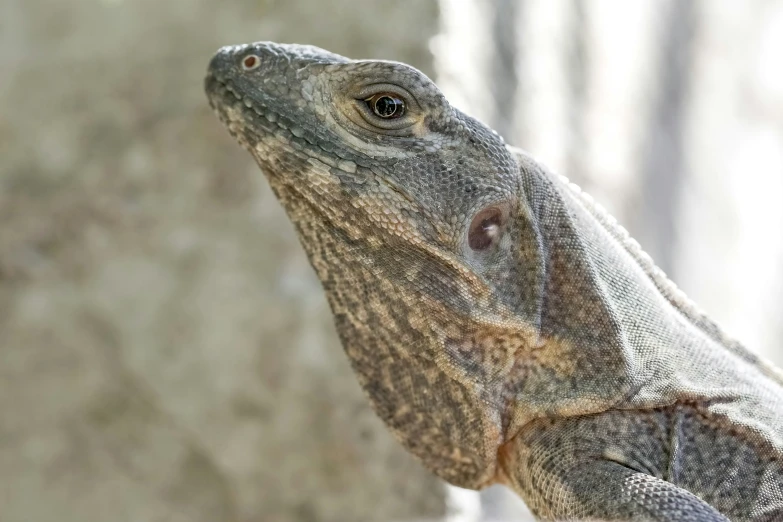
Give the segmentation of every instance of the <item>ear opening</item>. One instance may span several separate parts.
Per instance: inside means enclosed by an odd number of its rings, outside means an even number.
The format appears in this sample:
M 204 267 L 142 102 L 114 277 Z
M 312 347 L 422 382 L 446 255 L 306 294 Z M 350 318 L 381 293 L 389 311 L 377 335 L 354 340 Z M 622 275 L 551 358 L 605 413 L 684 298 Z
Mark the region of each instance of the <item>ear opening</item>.
M 481 251 L 486 250 L 497 243 L 502 235 L 509 216 L 509 209 L 507 204 L 493 204 L 481 210 L 473 217 L 468 232 L 468 244 L 473 251 Z

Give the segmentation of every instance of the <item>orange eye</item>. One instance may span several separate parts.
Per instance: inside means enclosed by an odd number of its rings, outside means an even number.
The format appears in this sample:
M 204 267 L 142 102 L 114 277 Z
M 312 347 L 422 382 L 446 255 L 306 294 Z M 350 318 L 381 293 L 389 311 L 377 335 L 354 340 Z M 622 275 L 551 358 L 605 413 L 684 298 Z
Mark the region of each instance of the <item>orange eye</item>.
M 393 93 L 379 93 L 365 100 L 369 108 L 379 117 L 385 119 L 390 119 L 399 118 L 403 116 L 405 112 L 405 101 Z

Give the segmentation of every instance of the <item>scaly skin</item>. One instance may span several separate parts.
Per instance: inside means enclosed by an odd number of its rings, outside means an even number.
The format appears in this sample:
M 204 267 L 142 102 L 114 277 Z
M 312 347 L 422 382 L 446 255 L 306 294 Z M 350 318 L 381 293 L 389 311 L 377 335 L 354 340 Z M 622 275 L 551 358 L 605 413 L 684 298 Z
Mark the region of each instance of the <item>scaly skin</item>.
M 454 109 L 427 76 L 404 64 L 379 61 L 354 61 L 311 46 L 257 43 L 220 49 L 210 64 L 205 86 L 211 105 L 232 134 L 254 156 L 293 223 L 326 292 L 340 337 L 357 376 L 376 411 L 399 440 L 433 472 L 454 485 L 477 489 L 498 482 L 514 488 L 541 520 L 783 521 L 783 379 L 778 371 L 729 338 L 681 294 L 600 207 L 479 122 Z M 373 111 L 384 95 L 404 102 L 400 118 L 382 118 Z

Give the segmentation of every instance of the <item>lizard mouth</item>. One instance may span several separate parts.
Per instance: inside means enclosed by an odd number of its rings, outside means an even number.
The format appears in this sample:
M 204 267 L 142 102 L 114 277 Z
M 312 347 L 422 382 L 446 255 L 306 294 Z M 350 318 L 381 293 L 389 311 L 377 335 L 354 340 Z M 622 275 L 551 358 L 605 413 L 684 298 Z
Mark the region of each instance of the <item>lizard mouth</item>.
M 258 93 L 251 97 L 246 95 L 229 80 L 220 77 L 210 72 L 205 79 L 205 89 L 211 108 L 234 139 L 253 156 L 270 183 L 274 185 L 281 184 L 291 191 L 304 195 L 299 183 L 290 176 L 295 172 L 305 172 L 304 164 L 314 155 L 311 151 L 313 140 L 306 139 L 307 144 L 300 143 L 307 137 L 286 115 L 270 108 L 268 104 L 258 99 Z M 303 165 L 299 168 L 291 168 L 293 158 L 295 163 Z
M 229 81 L 210 73 L 205 80 L 205 89 L 207 93 L 210 106 L 232 136 L 246 148 L 252 151 L 253 146 L 265 135 L 274 136 L 288 134 L 293 135 L 283 121 L 285 117 L 270 108 L 244 95 Z
M 259 163 L 271 173 L 275 157 L 279 157 L 287 154 L 297 157 L 300 161 L 307 162 L 314 160 L 334 169 L 336 175 L 350 175 L 355 182 L 362 176 L 355 176 L 356 166 L 352 161 L 344 160 L 345 155 L 335 151 L 335 147 L 316 138 L 314 134 L 298 124 L 285 112 L 274 110 L 257 91 L 252 96 L 246 95 L 231 81 L 209 72 L 205 80 L 205 89 L 211 107 L 232 136 L 256 158 Z
M 245 95 L 229 80 L 223 79 L 210 71 L 205 78 L 205 88 L 210 106 L 229 133 L 242 147 L 249 151 L 258 164 L 280 200 L 296 200 L 304 204 L 310 214 L 326 222 L 331 220 L 317 200 L 299 181 L 291 177 L 292 172 L 306 173 L 306 167 L 299 169 L 291 169 L 291 160 L 282 159 L 287 155 L 293 155 L 301 162 L 305 163 L 313 158 L 324 159 L 321 155 L 313 153 L 310 149 L 316 146 L 314 142 L 298 131 L 291 120 L 285 115 L 270 108 L 265 103 Z M 308 144 L 307 148 L 296 142 L 304 139 Z M 321 154 L 327 154 L 326 149 L 320 149 Z

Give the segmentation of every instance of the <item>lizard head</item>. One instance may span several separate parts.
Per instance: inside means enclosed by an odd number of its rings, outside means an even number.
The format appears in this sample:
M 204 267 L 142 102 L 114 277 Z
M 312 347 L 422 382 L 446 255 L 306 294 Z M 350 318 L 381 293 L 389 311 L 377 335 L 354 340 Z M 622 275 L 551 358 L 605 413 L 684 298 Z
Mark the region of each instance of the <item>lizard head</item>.
M 384 61 L 356 61 L 310 46 L 257 43 L 223 48 L 212 58 L 205 83 L 211 105 L 231 133 L 254 156 L 294 225 L 325 290 L 348 358 L 376 411 L 402 443 L 440 477 L 460 486 L 476 488 L 495 481 L 497 455 L 508 427 L 509 374 L 519 373 L 520 350 L 532 350 L 538 341 L 543 276 L 539 237 L 521 188 L 520 160 L 494 131 L 452 107 L 430 78 L 408 65 Z M 548 357 L 553 372 L 561 362 L 555 352 Z

